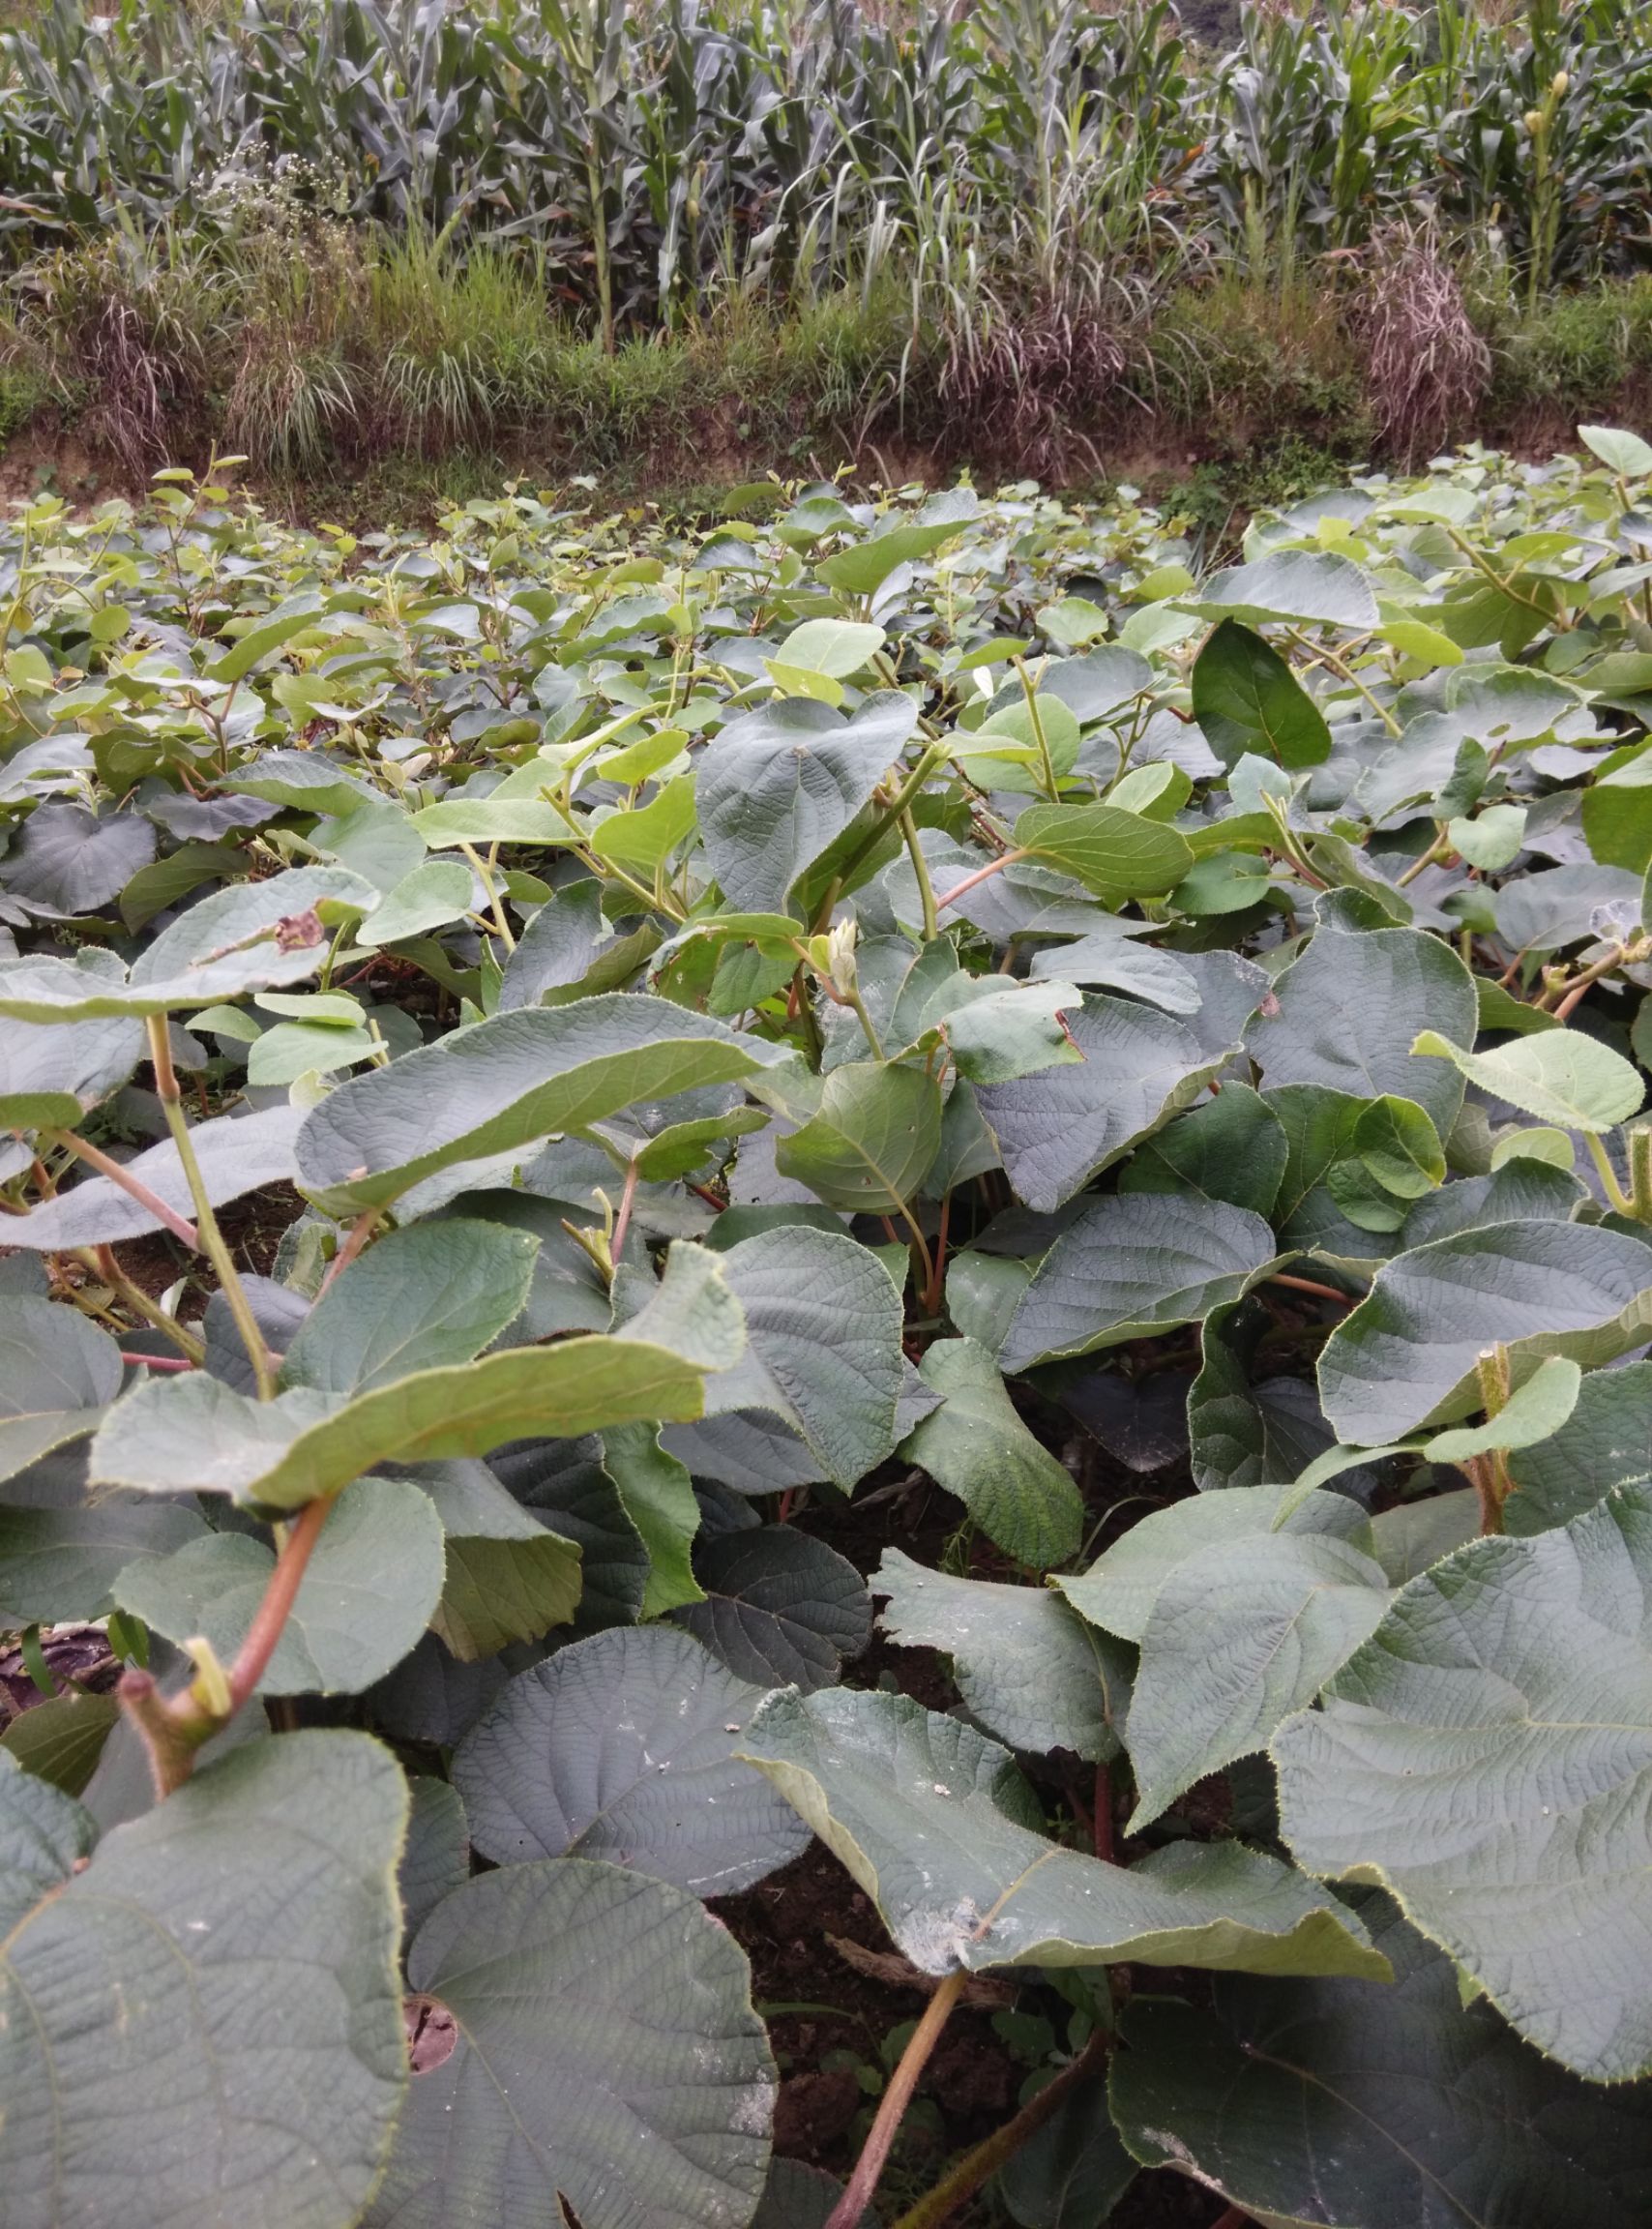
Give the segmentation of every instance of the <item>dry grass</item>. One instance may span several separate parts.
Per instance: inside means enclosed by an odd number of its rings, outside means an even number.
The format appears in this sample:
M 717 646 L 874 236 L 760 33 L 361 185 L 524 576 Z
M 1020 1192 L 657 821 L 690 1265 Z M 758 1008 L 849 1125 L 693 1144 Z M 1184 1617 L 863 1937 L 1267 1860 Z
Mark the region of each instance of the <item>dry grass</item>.
M 1368 348 L 1367 387 L 1372 418 L 1385 450 L 1402 463 L 1413 463 L 1442 448 L 1471 426 L 1490 384 L 1492 367 L 1490 351 L 1470 319 L 1457 273 L 1445 256 L 1436 230 L 1428 223 L 1401 223 L 1377 234 L 1362 259 L 1364 276 L 1359 308 Z
M 1096 310 L 1046 298 L 1019 314 L 1000 304 L 980 323 L 961 323 L 952 331 L 936 375 L 937 394 L 950 443 L 963 453 L 1010 461 L 1021 472 L 1060 479 L 1081 454 L 1099 471 L 1102 461 L 1092 435 L 1115 393 L 1127 363 L 1126 349 L 1114 329 Z

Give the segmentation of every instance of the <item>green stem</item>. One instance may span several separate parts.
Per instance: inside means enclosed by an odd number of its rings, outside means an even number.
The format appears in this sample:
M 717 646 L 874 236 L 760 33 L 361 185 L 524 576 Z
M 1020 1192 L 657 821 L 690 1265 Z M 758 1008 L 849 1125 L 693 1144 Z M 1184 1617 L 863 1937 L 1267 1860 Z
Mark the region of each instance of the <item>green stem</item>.
M 508 953 L 516 950 L 516 940 L 508 923 L 501 896 L 494 882 L 492 873 L 493 859 L 485 862 L 472 845 L 462 842 L 458 847 L 478 877 L 487 897 L 496 930 Z
M 891 822 L 908 810 L 913 799 L 939 765 L 945 761 L 948 754 L 944 744 L 926 749 L 913 772 L 841 867 L 837 879 L 840 888 L 872 848 Z
M 1629 1212 L 1641 1224 L 1652 1224 L 1652 1127 L 1643 1127 L 1629 1133 L 1629 1162 L 1631 1184 Z
M 259 1400 L 270 1400 L 277 1389 L 267 1348 L 229 1248 L 217 1222 L 187 1122 L 172 1063 L 165 1016 L 150 1016 L 147 1023 L 151 1058 L 158 1093 L 195 1206 L 200 1244 L 209 1257 L 252 1368 Z
M 1012 661 L 1021 683 L 1040 757 L 1042 776 L 1047 794 L 1052 803 L 1060 803 L 1060 792 L 1037 699 L 1037 693 L 1022 657 L 1018 656 Z
M 938 911 L 931 880 L 919 840 L 917 828 L 910 809 L 905 809 L 898 816 L 909 857 L 918 885 L 923 911 L 923 926 L 926 943 L 934 940 L 939 935 Z
M 1584 1133 L 1584 1142 L 1597 1167 L 1608 1204 L 1616 1211 L 1632 1217 L 1636 1211 L 1632 1198 L 1623 1192 L 1602 1139 L 1592 1133 Z
M 881 1061 L 884 1057 L 883 1049 L 865 1004 L 863 996 L 857 986 L 842 995 L 858 1019 L 874 1058 Z
M 1450 847 L 1444 832 L 1440 831 L 1423 854 L 1397 878 L 1396 887 L 1404 887 L 1417 878 L 1431 864 L 1449 852 Z
M 1359 676 L 1337 652 L 1325 647 L 1312 644 L 1295 629 L 1286 628 L 1287 639 L 1308 657 L 1324 665 L 1357 692 L 1388 728 L 1391 734 L 1397 737 L 1402 733 L 1401 724 L 1390 710 L 1384 707 Z
M 927 1294 L 935 1284 L 937 1275 L 936 1267 L 919 1225 L 906 1204 L 902 1202 L 899 1211 L 910 1233 L 922 1266 L 921 1292 Z
M 205 1361 L 205 1346 L 144 1293 L 121 1268 L 109 1245 L 74 1250 L 76 1259 L 95 1275 L 110 1286 L 130 1310 L 158 1330 L 197 1366 Z

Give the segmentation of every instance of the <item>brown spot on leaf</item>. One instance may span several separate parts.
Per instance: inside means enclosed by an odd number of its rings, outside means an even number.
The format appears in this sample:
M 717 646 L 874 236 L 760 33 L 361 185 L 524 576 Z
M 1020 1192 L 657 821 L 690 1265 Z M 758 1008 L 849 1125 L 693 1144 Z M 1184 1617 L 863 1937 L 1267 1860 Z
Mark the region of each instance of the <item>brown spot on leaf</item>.
M 310 908 L 303 912 L 279 919 L 274 932 L 278 949 L 283 952 L 310 948 L 325 941 L 327 933 L 315 908 Z
M 451 2011 L 438 2001 L 428 1996 L 411 1996 L 404 1999 L 403 2011 L 411 2071 L 416 2077 L 441 2066 L 452 2055 L 458 2041 L 457 2024 Z

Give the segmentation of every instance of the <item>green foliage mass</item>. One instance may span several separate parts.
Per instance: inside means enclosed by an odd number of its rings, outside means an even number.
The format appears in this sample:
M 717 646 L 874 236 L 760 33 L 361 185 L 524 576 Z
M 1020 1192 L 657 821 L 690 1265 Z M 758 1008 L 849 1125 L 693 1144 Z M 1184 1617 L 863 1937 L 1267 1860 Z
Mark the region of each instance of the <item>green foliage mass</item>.
M 1652 1641 L 1652 1126 L 1642 1114 L 1652 1045 L 1652 444 L 1587 425 L 1577 457 L 1536 467 L 1477 447 L 1410 480 L 1369 473 L 1255 521 L 1219 573 L 1149 507 L 1080 511 L 1020 483 L 992 495 L 763 483 L 702 529 L 581 515 L 516 488 L 448 512 L 433 536 L 295 529 L 180 469 L 140 509 L 32 503 L 0 535 L 9 617 L 0 662 L 0 1626 L 45 1686 L 66 1629 L 91 1622 L 124 1663 L 118 1688 L 40 1699 L 0 1739 L 0 2182 L 6 2224 L 449 2225 L 726 2228 L 824 2216 L 832 2197 L 770 2161 L 776 2066 L 742 1947 L 701 1901 L 764 1881 L 818 1836 L 858 1884 L 942 2018 L 979 1969 L 1015 1976 L 1011 2029 L 1060 2086 L 1002 2184 L 1016 2218 L 1046 2219 L 1080 2184 L 1099 2223 L 1137 2168 L 1178 2162 L 1261 2219 L 1614 2229 L 1647 2209 Z M 961 1714 L 864 1680 L 876 1596 L 889 1638 L 950 1663 Z M 904 1497 L 919 1482 L 963 1514 L 948 1554 L 914 1532 Z M 869 1581 L 830 1536 L 854 1497 L 883 1554 Z M 246 1248 L 257 1201 L 285 1224 L 273 1256 Z
M 1094 469 L 1110 431 L 1151 413 L 1211 459 L 1249 458 L 1249 492 L 1273 500 L 1304 455 L 1423 457 L 1470 428 L 1607 407 L 1648 364 L 1646 192 L 1652 57 L 1644 12 L 1595 0 L 1229 11 L 1228 45 L 1161 0 L 868 10 L 837 0 L 499 0 L 476 10 L 419 0 L 203 8 L 178 0 L 104 13 L 55 0 L 0 38 L 0 241 L 13 282 L 0 341 L 0 433 L 50 401 L 133 477 L 213 438 L 275 475 L 308 479 L 530 440 L 568 470 L 624 469 L 642 439 L 687 482 L 728 453 L 788 463 L 901 436 L 1038 471 Z

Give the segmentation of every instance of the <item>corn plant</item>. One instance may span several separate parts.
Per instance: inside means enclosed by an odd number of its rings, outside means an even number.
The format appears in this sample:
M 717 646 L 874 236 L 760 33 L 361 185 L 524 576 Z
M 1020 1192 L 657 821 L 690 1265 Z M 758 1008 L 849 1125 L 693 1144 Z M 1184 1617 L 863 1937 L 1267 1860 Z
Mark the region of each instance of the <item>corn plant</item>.
M 1186 45 L 1164 0 L 1101 12 L 1077 0 L 959 12 L 930 5 L 881 22 L 848 0 L 506 0 L 483 14 L 433 0 L 328 0 L 302 11 L 253 0 L 238 14 L 204 15 L 176 2 L 91 17 L 80 0 L 54 0 L 36 24 L 0 39 L 0 216 L 14 252 L 94 236 L 121 218 L 147 232 L 175 220 L 213 242 L 218 182 L 305 164 L 325 180 L 332 213 L 468 245 L 493 235 L 519 243 L 555 303 L 589 316 L 610 353 L 627 327 L 679 329 L 730 294 L 799 300 L 871 282 L 892 261 L 909 283 L 927 256 L 931 210 L 949 196 L 966 208 L 982 284 L 998 303 L 1032 294 L 1062 312 L 1120 282 L 1168 285 L 1190 257 L 1248 263 L 1281 280 L 1320 251 L 1349 252 L 1394 221 L 1437 221 L 1471 243 L 1499 245 L 1534 297 L 1560 280 L 1645 265 L 1651 56 L 1642 15 L 1597 0 L 1536 0 L 1527 14 L 1493 23 L 1466 0 L 1421 11 L 1340 1 L 1321 13 L 1248 12 L 1230 55 Z

